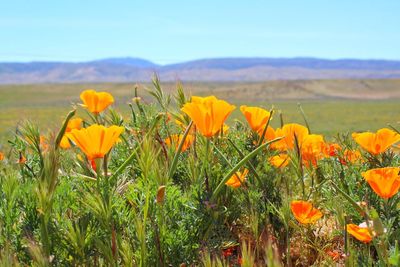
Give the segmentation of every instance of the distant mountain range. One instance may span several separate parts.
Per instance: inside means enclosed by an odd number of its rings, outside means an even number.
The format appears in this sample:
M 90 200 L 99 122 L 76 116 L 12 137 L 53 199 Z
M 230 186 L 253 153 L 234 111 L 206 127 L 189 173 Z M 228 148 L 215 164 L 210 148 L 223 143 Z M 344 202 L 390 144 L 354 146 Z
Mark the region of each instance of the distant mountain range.
M 41 83 L 66 83 L 89 82 L 138 82 L 149 81 L 155 71 L 163 81 L 181 80 L 186 81 L 239 81 L 292 80 L 328 79 L 383 79 L 400 78 L 400 61 L 390 60 L 368 60 L 348 59 L 332 60 L 312 58 L 219 58 L 195 60 L 176 64 L 159 65 L 144 59 L 127 57 L 125 58 L 110 58 L 93 61 L 72 63 L 66 62 L 40 62 L 18 63 L 0 63 L 0 84 Z

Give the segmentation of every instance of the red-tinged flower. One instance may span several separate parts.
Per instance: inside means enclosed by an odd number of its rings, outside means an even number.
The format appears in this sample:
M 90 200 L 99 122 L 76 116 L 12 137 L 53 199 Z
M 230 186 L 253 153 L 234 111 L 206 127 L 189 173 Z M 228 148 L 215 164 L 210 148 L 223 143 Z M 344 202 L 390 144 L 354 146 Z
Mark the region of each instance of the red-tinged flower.
M 341 251 L 335 250 L 330 250 L 326 252 L 328 256 L 332 258 L 332 260 L 337 261 L 341 260 L 339 259 L 342 258 L 343 253 L 339 252 Z
M 341 164 L 346 165 L 348 164 L 346 163 L 354 163 L 358 161 L 361 161 L 362 159 L 361 153 L 357 150 L 345 150 L 343 153 L 343 157 L 340 157 L 339 160 Z
M 368 228 L 366 227 L 361 227 L 354 224 L 347 224 L 346 228 L 347 232 L 357 239 L 358 240 L 365 243 L 370 243 L 368 242 L 372 241 L 372 236 Z
M 342 149 L 340 145 L 336 143 L 327 143 L 325 147 L 325 154 L 330 157 L 334 157 L 338 155 L 338 152 Z
M 222 250 L 222 254 L 224 258 L 228 258 L 228 257 L 232 256 L 235 248 L 234 247 L 230 247 Z
M 24 165 L 25 164 L 27 160 L 24 155 L 21 154 L 23 153 L 19 153 L 19 158 L 17 162 L 18 163 L 21 165 Z
M 381 197 L 385 199 L 391 198 L 393 196 L 399 191 L 400 187 L 400 167 L 386 167 L 382 168 L 372 169 L 362 173 L 362 175 L 369 184 L 375 193 Z
M 312 203 L 305 201 L 297 200 L 291 202 L 291 207 L 290 207 L 293 214 L 297 221 L 303 224 L 313 224 L 323 216 L 322 212 L 320 211 L 316 208 L 314 208 Z
M 166 191 L 166 187 L 165 185 L 161 185 L 161 187 L 160 185 L 157 191 L 156 198 L 156 203 L 161 204 L 164 202 L 165 198 Z

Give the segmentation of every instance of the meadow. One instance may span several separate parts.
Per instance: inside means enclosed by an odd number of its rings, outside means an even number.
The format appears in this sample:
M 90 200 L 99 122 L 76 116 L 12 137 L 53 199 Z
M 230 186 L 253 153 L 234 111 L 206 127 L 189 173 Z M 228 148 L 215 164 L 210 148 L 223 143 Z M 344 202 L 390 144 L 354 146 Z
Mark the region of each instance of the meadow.
M 202 266 L 207 267 L 258 266 L 400 266 L 400 126 L 398 80 L 342 81 L 302 81 L 235 84 L 217 83 L 162 84 L 155 78 L 152 84 L 61 84 L 1 86 L 0 110 L 2 145 L 0 149 L 0 262 L 2 266 Z
M 338 132 L 343 133 L 357 131 L 376 130 L 385 126 L 389 123 L 395 124 L 400 122 L 400 110 L 398 103 L 400 96 L 400 80 L 322 80 L 320 81 L 278 81 L 251 83 L 184 83 L 184 90 L 189 94 L 202 96 L 211 94 L 229 101 L 238 106 L 244 104 L 261 106 L 267 109 L 274 107 L 277 111 L 281 111 L 285 122 L 304 122 L 298 106 L 299 102 L 311 123 L 313 131 L 333 136 Z M 131 100 L 136 85 L 127 83 L 104 83 L 100 84 L 46 84 L 24 85 L 0 85 L 0 141 L 12 136 L 18 123 L 28 119 L 46 128 L 51 127 L 56 127 L 72 103 L 79 103 L 79 93 L 85 89 L 92 88 L 100 91 L 105 90 L 113 94 L 116 100 L 115 109 L 119 111 L 126 117 L 129 113 L 129 109 L 126 104 Z M 137 93 L 146 101 L 151 101 L 145 88 L 151 88 L 151 84 L 139 84 Z M 162 88 L 168 93 L 172 93 L 175 89 L 175 83 L 165 83 Z M 230 118 L 230 122 L 240 117 L 240 113 L 237 109 Z M 278 126 L 278 120 L 274 120 L 271 125 Z

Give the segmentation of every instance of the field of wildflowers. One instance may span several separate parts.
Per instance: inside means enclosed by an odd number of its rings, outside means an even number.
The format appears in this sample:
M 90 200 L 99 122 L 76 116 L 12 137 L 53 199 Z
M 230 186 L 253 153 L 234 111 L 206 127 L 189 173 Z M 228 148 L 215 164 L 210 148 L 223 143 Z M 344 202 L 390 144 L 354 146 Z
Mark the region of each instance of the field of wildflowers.
M 312 132 L 312 123 L 301 110 L 305 124 L 285 123 L 285 118 L 273 110 L 244 105 L 239 107 L 243 118 L 227 126 L 226 120 L 237 107 L 213 96 L 187 96 L 179 85 L 173 95 L 165 94 L 156 77 L 149 92 L 155 103 L 145 102 L 134 90 L 129 106 L 131 113 L 128 121 L 111 108 L 115 98 L 110 93 L 85 90 L 80 95 L 81 103 L 68 113 L 58 132 L 47 132 L 29 121 L 19 127 L 14 137 L 8 141 L 10 148 L 0 152 L 0 260 L 3 266 L 274 266 L 400 266 L 400 213 L 400 134 L 396 126 L 372 132 L 354 133 L 350 136 L 341 134 L 329 141 L 319 134 Z M 271 120 L 280 121 L 280 127 L 274 129 L 270 125 Z M 85 115 L 77 117 L 77 110 Z

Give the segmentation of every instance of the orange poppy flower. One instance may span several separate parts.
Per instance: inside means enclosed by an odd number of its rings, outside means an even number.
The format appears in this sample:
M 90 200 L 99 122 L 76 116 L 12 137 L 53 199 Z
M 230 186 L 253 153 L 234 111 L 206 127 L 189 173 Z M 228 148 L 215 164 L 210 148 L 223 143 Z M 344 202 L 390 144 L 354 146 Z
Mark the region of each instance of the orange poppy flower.
M 342 149 L 340 145 L 336 143 L 327 143 L 325 147 L 325 154 L 328 156 L 333 157 L 337 156 L 339 151 Z
M 193 96 L 190 103 L 186 103 L 181 110 L 189 116 L 193 121 L 197 129 L 203 136 L 207 137 L 211 137 L 220 131 L 226 119 L 229 115 L 236 107 L 230 104 L 225 101 L 217 99 L 215 96 L 201 97 L 197 97 Z
M 160 204 L 164 202 L 165 198 L 166 185 L 162 185 L 158 188 L 156 196 L 156 203 Z
M 355 141 L 364 149 L 372 154 L 377 155 L 381 153 L 386 151 L 389 147 L 396 143 L 400 141 L 400 135 L 394 131 L 387 128 L 379 129 L 376 133 L 367 132 L 361 133 L 353 133 L 352 136 Z
M 361 160 L 362 158 L 361 153 L 357 150 L 345 150 L 343 153 L 343 157 L 339 158 L 340 162 L 345 165 L 348 163 L 346 162 L 353 163 L 354 163 Z
M 244 115 L 245 116 L 247 121 L 251 127 L 253 131 L 257 132 L 261 135 L 270 117 L 270 112 L 264 109 L 257 107 L 249 107 L 245 105 L 240 106 L 240 110 Z
M 314 167 L 315 166 L 317 165 L 317 161 L 325 157 L 326 147 L 324 140 L 322 135 L 318 135 L 312 134 L 304 137 L 301 147 L 301 155 L 303 163 L 307 166 L 309 167 L 311 163 Z
M 81 128 L 81 124 L 83 120 L 80 118 L 76 118 L 69 120 L 64 135 L 61 140 L 60 145 L 61 148 L 66 149 L 70 148 L 71 147 L 70 143 L 68 139 L 68 134 L 74 129 L 79 129 Z
M 45 152 L 49 149 L 49 145 L 45 136 L 42 135 L 41 134 L 39 138 L 40 146 L 43 152 Z
M 272 140 L 278 137 L 276 134 L 275 130 L 270 126 L 268 126 L 264 136 L 264 142 L 267 142 Z M 258 131 L 258 135 L 261 137 L 263 129 L 259 132 Z
M 80 95 L 80 97 L 83 102 L 83 106 L 88 109 L 91 113 L 97 114 L 101 112 L 114 102 L 114 98 L 113 97 L 110 93 L 104 92 L 97 92 L 94 90 L 84 90 Z
M 0 161 L 4 160 L 5 157 L 3 153 L 1 151 L 0 153 Z
M 366 227 L 361 227 L 354 224 L 347 224 L 346 227 L 347 232 L 357 239 L 358 240 L 365 243 L 369 243 L 372 239 L 372 236 L 368 228 Z
M 97 158 L 103 158 L 105 154 L 107 154 L 115 143 L 119 140 L 119 137 L 125 128 L 113 125 L 114 126 L 107 127 L 100 125 L 94 124 L 87 128 L 79 129 L 74 129 L 69 133 L 68 138 L 74 142 L 86 155 L 89 160 L 93 160 Z
M 338 252 L 340 251 L 334 250 L 329 250 L 325 252 L 327 253 L 326 254 L 330 257 L 331 257 L 331 259 L 335 261 L 339 261 L 342 257 L 343 253 Z
M 387 167 L 383 168 L 372 169 L 362 173 L 362 175 L 369 184 L 375 193 L 381 197 L 387 199 L 395 195 L 399 191 L 400 187 L 400 167 Z
M 182 139 L 183 135 L 181 134 L 174 134 L 164 140 L 168 147 L 169 146 L 173 145 L 175 146 L 175 150 L 177 150 L 180 143 Z M 194 136 L 189 134 L 188 134 L 185 139 L 181 152 L 184 152 L 192 144 L 194 140 Z
M 21 165 L 25 164 L 27 160 L 25 156 L 20 152 L 19 154 L 19 158 L 17 162 L 18 163 Z
M 303 224 L 311 224 L 315 222 L 320 219 L 323 215 L 322 212 L 315 208 L 314 208 L 312 203 L 305 201 L 297 200 L 291 202 L 291 207 L 290 207 L 293 214 L 297 221 Z
M 289 163 L 290 159 L 288 155 L 286 154 L 281 154 L 270 157 L 269 160 L 270 164 L 277 168 L 282 168 L 286 167 Z
M 285 138 L 271 144 L 271 148 L 283 151 L 285 151 L 289 149 L 293 149 L 295 146 L 295 139 L 297 139 L 298 144 L 301 148 L 301 145 L 304 139 L 309 133 L 307 128 L 301 125 L 293 123 L 289 124 L 287 124 L 282 127 L 275 130 L 275 134 L 274 138 L 283 137 Z
M 231 177 L 225 184 L 233 188 L 237 188 L 241 186 L 244 182 L 249 171 L 247 170 L 249 169 L 244 169 L 243 172 L 237 172 L 233 175 Z

